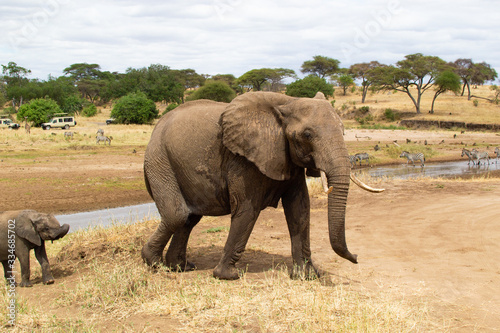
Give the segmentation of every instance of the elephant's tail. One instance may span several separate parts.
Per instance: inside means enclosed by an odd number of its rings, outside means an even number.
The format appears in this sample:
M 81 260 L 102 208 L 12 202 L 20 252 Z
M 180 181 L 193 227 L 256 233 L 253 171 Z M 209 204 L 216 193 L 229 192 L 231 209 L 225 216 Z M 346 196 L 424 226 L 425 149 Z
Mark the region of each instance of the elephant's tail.
M 150 185 L 147 174 L 144 166 L 144 176 L 146 188 L 149 194 L 153 200 L 154 200 L 154 199 Z

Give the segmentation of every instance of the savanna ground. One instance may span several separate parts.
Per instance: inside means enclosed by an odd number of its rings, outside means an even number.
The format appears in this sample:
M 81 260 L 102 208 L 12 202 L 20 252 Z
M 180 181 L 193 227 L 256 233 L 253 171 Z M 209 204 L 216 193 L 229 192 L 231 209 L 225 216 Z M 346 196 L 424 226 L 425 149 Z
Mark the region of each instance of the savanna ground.
M 266 209 L 261 214 L 240 263 L 242 279 L 230 282 L 213 279 L 210 274 L 220 258 L 230 223 L 229 217 L 206 217 L 195 229 L 189 243 L 188 255 L 198 269 L 188 273 L 169 272 L 164 269 L 154 272 L 143 265 L 140 258 L 140 249 L 159 221 L 147 220 L 132 224 L 79 231 L 47 246 L 56 282 L 50 286 L 41 285 L 41 269 L 32 255 L 33 289 L 17 288 L 17 326 L 7 328 L 5 289 L 1 290 L 0 325 L 12 331 L 169 332 L 179 331 L 226 332 L 318 332 L 341 331 L 394 332 L 412 331 L 493 332 L 500 330 L 500 222 L 498 208 L 500 201 L 500 176 L 494 172 L 470 179 L 426 179 L 404 180 L 363 178 L 369 185 L 386 188 L 385 192 L 378 194 L 367 193 L 353 185 L 349 195 L 346 223 L 349 249 L 359 255 L 359 265 L 354 265 L 336 256 L 330 248 L 326 221 L 327 199 L 316 182 L 311 182 L 311 233 L 313 260 L 323 274 L 315 281 L 289 280 L 287 271 L 291 268 L 289 237 L 282 209 Z M 29 208 L 45 212 L 64 213 L 127 205 L 151 201 L 144 187 L 142 169 L 144 151 L 152 130 L 151 126 L 104 125 L 110 107 L 94 118 L 79 118 L 73 139 L 63 139 L 64 130 L 43 131 L 34 128 L 29 136 L 23 131 L 0 130 L 0 211 Z M 397 157 L 401 149 L 425 152 L 428 161 L 460 160 L 461 147 L 476 147 L 491 154 L 500 141 L 498 133 L 430 129 L 422 130 L 360 129 L 354 120 L 346 119 L 346 143 L 351 153 L 369 152 L 372 164 L 406 163 Z M 465 98 L 446 95 L 436 101 L 436 115 L 423 114 L 414 118 L 500 124 L 500 107 L 481 101 L 477 107 Z M 386 109 L 413 111 L 405 94 L 380 94 L 368 95 L 367 104 L 376 118 Z M 359 105 L 359 95 L 338 96 L 335 105 L 345 115 Z M 96 145 L 94 138 L 98 127 L 113 137 L 111 146 Z M 489 97 L 487 87 L 479 87 L 473 94 Z M 424 110 L 432 96 L 423 97 Z M 372 150 L 375 143 L 381 147 L 380 152 Z M 386 127 L 397 124 L 378 121 Z

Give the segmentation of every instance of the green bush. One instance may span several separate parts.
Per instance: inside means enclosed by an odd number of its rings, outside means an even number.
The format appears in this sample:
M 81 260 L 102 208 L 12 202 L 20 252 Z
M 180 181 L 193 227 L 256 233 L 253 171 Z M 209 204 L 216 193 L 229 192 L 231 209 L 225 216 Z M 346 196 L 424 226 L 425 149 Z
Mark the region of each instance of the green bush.
M 23 122 L 26 116 L 29 123 L 30 122 L 35 126 L 39 126 L 43 123 L 49 121 L 52 115 L 58 113 L 62 113 L 61 109 L 55 101 L 49 98 L 40 98 L 38 99 L 33 99 L 28 103 L 21 106 L 18 111 L 17 116 L 18 121 Z
M 365 114 L 369 112 L 369 106 L 363 106 L 359 108 L 359 111 L 363 114 Z
M 145 94 L 141 92 L 130 93 L 120 98 L 114 106 L 110 116 L 114 118 L 116 123 L 129 124 L 143 124 L 152 122 L 157 117 L 159 112 L 154 102 L 147 98 Z
M 66 113 L 70 115 L 74 115 L 75 113 L 79 113 L 83 108 L 84 100 L 79 97 L 75 95 L 70 95 L 64 99 L 63 104 L 61 108 L 62 109 L 64 113 Z
M 311 75 L 304 78 L 291 83 L 287 86 L 286 91 L 286 95 L 296 97 L 306 97 L 313 98 L 317 92 L 321 91 L 326 97 L 333 96 L 334 92 L 333 85 L 327 83 L 325 79 L 319 77 L 314 75 Z
M 398 116 L 392 109 L 388 108 L 384 111 L 384 116 L 386 120 L 390 121 L 394 121 L 398 119 Z
M 474 107 L 477 107 L 479 105 L 479 101 L 476 99 L 472 101 L 474 102 L 473 103 Z
M 171 105 L 170 103 L 162 114 L 163 115 L 169 112 L 178 107 L 178 104 L 176 103 L 171 103 Z
M 202 99 L 207 99 L 220 102 L 224 102 L 228 103 L 232 101 L 236 96 L 235 91 L 226 83 L 222 81 L 210 81 L 195 91 L 186 98 L 187 101 Z
M 82 114 L 86 117 L 91 117 L 96 115 L 97 113 L 97 107 L 93 104 L 91 104 L 82 109 Z

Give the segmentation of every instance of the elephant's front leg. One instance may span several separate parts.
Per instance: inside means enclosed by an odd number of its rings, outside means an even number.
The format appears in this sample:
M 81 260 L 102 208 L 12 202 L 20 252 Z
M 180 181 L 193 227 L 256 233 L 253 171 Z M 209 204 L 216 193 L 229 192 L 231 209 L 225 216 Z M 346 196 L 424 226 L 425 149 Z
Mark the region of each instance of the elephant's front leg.
M 260 212 L 255 205 L 252 205 L 250 200 L 243 201 L 231 206 L 238 208 L 232 212 L 231 224 L 223 255 L 220 261 L 214 270 L 213 275 L 217 278 L 227 280 L 232 280 L 239 279 L 238 271 L 235 266 L 236 262 L 240 259 L 244 251 L 249 238 Z
M 309 196 L 306 183 L 305 178 L 301 177 L 299 181 L 284 194 L 282 198 L 282 202 L 291 239 L 292 255 L 294 266 L 291 274 L 291 278 L 296 279 L 309 279 L 319 277 L 319 273 L 312 263 L 310 245 L 310 205 Z
M 35 248 L 35 255 L 42 269 L 42 279 L 44 284 L 52 284 L 54 283 L 54 279 L 52 275 L 49 262 L 47 257 L 44 240 L 41 245 L 41 246 Z
M 30 261 L 29 248 L 23 243 L 22 245 L 17 242 L 16 243 L 16 255 L 20 263 L 21 269 L 21 283 L 18 285 L 21 287 L 32 287 L 32 283 L 30 281 Z

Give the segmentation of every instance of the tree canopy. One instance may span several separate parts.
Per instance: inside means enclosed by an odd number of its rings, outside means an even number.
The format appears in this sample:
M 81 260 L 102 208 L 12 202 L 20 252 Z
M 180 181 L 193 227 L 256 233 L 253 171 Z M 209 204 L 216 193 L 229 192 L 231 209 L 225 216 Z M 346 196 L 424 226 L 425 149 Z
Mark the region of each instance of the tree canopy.
M 149 123 L 158 116 L 159 112 L 154 102 L 146 97 L 145 93 L 140 92 L 135 93 L 130 93 L 120 98 L 116 103 L 111 112 L 111 117 L 115 118 L 115 122 L 125 124 L 144 124 Z
M 216 101 L 221 102 L 225 102 L 229 103 L 237 96 L 233 89 L 226 83 L 222 81 L 208 81 L 201 87 L 193 93 L 187 98 L 188 101 L 202 99 L 207 99 Z
M 306 97 L 313 98 L 319 90 L 327 97 L 333 96 L 334 92 L 333 85 L 327 83 L 325 79 L 314 75 L 310 75 L 302 79 L 297 80 L 288 85 L 286 91 L 286 95 L 297 97 Z
M 301 68 L 301 72 L 305 74 L 310 74 L 315 75 L 321 78 L 324 78 L 330 76 L 339 72 L 339 67 L 340 61 L 336 59 L 330 58 L 323 56 L 315 55 L 312 60 L 306 61 L 302 64 Z
M 459 75 L 454 72 L 450 70 L 445 70 L 439 74 L 436 78 L 435 82 L 436 90 L 432 102 L 430 113 L 434 113 L 434 105 L 435 101 L 439 95 L 447 91 L 455 92 L 456 94 L 460 92 L 461 83 L 461 79 Z

